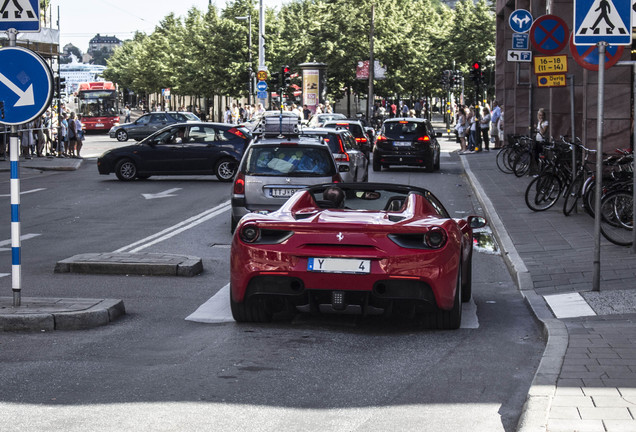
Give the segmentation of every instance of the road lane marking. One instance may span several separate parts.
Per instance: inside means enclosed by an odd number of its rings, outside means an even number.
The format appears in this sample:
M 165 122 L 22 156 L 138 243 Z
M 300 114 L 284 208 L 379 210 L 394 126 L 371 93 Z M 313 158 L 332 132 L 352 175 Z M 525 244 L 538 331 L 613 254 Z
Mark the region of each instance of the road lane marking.
M 12 247 L 6 248 L 3 246 L 11 245 L 12 241 L 12 239 L 7 239 L 9 240 L 0 241 L 0 251 L 10 251 Z M 20 241 L 28 240 L 36 237 L 42 235 L 40 234 L 25 234 L 20 236 Z
M 204 323 L 217 323 L 234 322 L 229 305 L 230 305 L 230 295 L 229 284 L 227 284 L 193 313 L 184 319 L 185 320 Z
M 556 318 L 570 318 L 588 316 L 593 316 L 597 315 L 594 311 L 579 293 L 575 292 L 576 293 L 568 293 L 543 296 L 553 312 Z
M 171 197 L 178 196 L 173 193 L 183 189 L 181 188 L 174 188 L 165 191 L 154 194 L 142 194 L 142 196 L 146 199 L 153 199 Z
M 130 253 L 135 253 L 140 251 L 153 245 L 175 236 L 204 222 L 225 212 L 231 209 L 229 200 L 211 209 L 205 211 L 188 219 L 145 238 L 116 250 L 112 253 L 121 253 L 125 252 Z
M 35 189 L 26 191 L 22 191 L 21 190 L 20 195 L 23 195 L 37 192 L 46 190 L 46 188 L 39 188 Z M 12 195 L 8 194 L 0 194 L 0 197 L 9 197 Z
M 231 312 L 230 305 L 230 294 L 229 283 L 222 288 L 213 296 L 200 306 L 192 314 L 184 319 L 189 321 L 212 324 L 230 322 L 234 322 Z M 475 329 L 479 328 L 479 322 L 477 314 L 477 307 L 472 297 L 469 303 L 463 303 L 462 312 L 462 319 L 460 328 L 469 329 Z

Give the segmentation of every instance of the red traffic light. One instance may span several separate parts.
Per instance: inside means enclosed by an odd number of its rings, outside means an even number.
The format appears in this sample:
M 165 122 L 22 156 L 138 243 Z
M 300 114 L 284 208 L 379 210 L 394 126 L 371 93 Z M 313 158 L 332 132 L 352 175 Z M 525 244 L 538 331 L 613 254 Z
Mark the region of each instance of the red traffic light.
M 481 69 L 481 65 L 480 62 L 473 62 L 472 68 L 475 70 L 477 70 Z
M 283 72 L 285 73 L 289 73 L 290 72 L 290 68 L 288 66 L 284 66 L 283 68 Z

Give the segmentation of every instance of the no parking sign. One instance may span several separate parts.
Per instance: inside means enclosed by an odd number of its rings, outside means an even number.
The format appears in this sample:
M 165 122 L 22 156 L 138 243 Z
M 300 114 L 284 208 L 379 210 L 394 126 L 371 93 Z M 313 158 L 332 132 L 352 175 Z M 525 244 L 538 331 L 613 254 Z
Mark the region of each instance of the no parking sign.
M 535 20 L 530 31 L 530 38 L 533 48 L 546 55 L 551 55 L 559 52 L 568 45 L 569 30 L 567 25 L 563 19 L 554 15 L 543 15 Z

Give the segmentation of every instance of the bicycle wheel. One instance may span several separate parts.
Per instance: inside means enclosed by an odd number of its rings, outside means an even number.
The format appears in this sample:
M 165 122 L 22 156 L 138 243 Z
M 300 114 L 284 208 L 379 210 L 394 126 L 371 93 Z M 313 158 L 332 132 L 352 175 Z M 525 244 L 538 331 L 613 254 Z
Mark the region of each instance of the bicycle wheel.
M 511 150 L 510 147 L 503 147 L 497 154 L 496 158 L 496 162 L 497 166 L 502 172 L 507 174 L 512 173 L 512 169 L 508 166 L 506 164 L 507 158 L 508 160 L 508 154 Z
M 532 180 L 526 190 L 525 197 L 525 201 L 528 207 L 534 211 L 544 211 L 552 207 L 557 202 L 562 190 L 562 184 L 558 177 L 551 173 L 544 173 Z
M 532 156 L 530 152 L 524 151 L 517 155 L 514 161 L 513 168 L 514 173 L 517 177 L 521 177 L 525 175 L 529 170 Z
M 563 212 L 565 216 L 569 216 L 576 206 L 579 198 L 581 195 L 581 191 L 583 186 L 584 180 L 583 173 L 578 173 L 575 178 L 569 185 L 565 194 L 565 199 L 563 208 Z
M 603 197 L 601 205 L 601 232 L 604 237 L 611 242 L 617 245 L 624 246 L 632 246 L 633 214 L 633 196 L 631 191 L 623 190 L 618 190 L 610 193 Z

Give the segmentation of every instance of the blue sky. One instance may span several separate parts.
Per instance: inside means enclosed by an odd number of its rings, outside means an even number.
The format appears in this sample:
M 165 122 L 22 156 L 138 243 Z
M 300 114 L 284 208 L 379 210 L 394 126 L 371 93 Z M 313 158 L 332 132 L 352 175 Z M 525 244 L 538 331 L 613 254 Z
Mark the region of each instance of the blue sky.
M 140 31 L 150 34 L 163 17 L 173 12 L 178 16 L 185 16 L 188 10 L 195 6 L 201 10 L 206 10 L 209 0 L 52 0 L 53 22 L 57 21 L 57 10 L 59 5 L 60 15 L 60 40 L 61 46 L 71 43 L 76 46 L 83 52 L 87 50 L 89 40 L 98 33 L 102 35 L 114 35 L 123 40 L 131 38 L 135 31 Z M 268 7 L 276 7 L 286 2 L 286 0 L 264 0 L 264 4 Z M 222 8 L 226 5 L 226 0 L 212 0 L 217 7 Z

